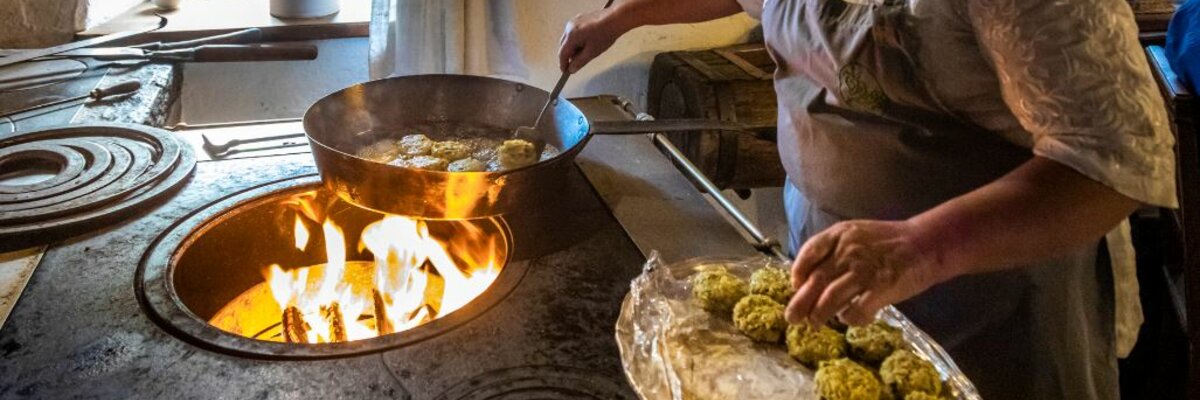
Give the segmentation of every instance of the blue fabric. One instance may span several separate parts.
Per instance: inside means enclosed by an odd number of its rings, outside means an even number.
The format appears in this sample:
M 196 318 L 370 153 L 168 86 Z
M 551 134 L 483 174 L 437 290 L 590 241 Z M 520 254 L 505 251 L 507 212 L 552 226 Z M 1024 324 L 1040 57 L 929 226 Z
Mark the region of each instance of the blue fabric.
M 1200 0 L 1189 0 L 1177 9 L 1169 25 L 1165 49 L 1168 61 L 1182 82 L 1194 93 L 1200 92 L 1197 88 L 1200 87 Z

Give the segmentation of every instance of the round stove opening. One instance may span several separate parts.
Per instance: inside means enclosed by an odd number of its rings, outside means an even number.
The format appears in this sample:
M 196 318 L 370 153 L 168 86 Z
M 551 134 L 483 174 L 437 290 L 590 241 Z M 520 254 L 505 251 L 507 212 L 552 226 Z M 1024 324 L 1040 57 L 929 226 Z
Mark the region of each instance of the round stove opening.
M 496 218 L 470 220 L 426 221 L 378 213 L 350 205 L 317 186 L 311 178 L 281 182 L 231 196 L 178 223 L 155 243 L 143 260 L 139 278 L 139 291 L 150 311 L 167 327 L 200 344 L 245 355 L 276 357 L 331 357 L 383 350 L 427 339 L 474 317 L 506 296 L 524 273 L 525 263 L 510 263 L 511 236 L 504 220 Z

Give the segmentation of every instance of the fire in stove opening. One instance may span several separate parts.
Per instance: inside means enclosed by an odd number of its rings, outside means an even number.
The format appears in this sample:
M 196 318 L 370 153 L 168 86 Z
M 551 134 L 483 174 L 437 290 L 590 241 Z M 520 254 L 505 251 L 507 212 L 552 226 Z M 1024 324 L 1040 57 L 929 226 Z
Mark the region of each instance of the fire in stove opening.
M 496 224 L 490 220 L 424 221 L 396 215 L 384 215 L 363 227 L 356 243 L 348 242 L 343 229 L 318 206 L 312 197 L 297 195 L 288 204 L 296 213 L 292 229 L 295 249 L 307 254 L 314 253 L 311 243 L 324 242 L 325 261 L 321 264 L 287 268 L 275 263 L 264 268 L 265 281 L 244 292 L 217 312 L 209 322 L 220 329 L 256 339 L 294 343 L 329 343 L 359 340 L 404 331 L 454 312 L 484 292 L 496 279 L 505 261 L 507 249 L 503 231 L 488 228 Z M 368 255 L 374 260 L 349 260 L 348 249 L 354 254 Z M 430 224 L 437 224 L 437 235 L 431 233 Z M 310 228 L 320 227 L 319 231 L 311 233 Z

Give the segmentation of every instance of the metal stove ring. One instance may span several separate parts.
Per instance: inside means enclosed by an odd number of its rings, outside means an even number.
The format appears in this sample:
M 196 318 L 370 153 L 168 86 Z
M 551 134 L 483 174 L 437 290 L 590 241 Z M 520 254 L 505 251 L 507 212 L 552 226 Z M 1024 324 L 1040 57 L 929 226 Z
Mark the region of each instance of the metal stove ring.
M 123 148 L 104 145 L 100 143 L 88 143 L 88 147 L 93 147 L 97 149 L 88 151 L 92 157 L 98 154 L 93 151 L 98 151 L 107 155 L 110 161 L 105 168 L 88 169 L 95 172 L 94 178 L 79 185 L 59 185 L 63 189 L 53 188 L 56 193 L 48 196 L 42 193 L 34 192 L 30 198 L 8 203 L 0 202 L 0 212 L 5 213 L 5 222 L 18 223 L 37 219 L 69 214 L 76 210 L 80 204 L 101 204 L 111 199 L 100 195 L 107 188 L 111 188 L 118 180 L 133 164 L 133 155 Z
M 52 141 L 28 143 L 0 150 L 0 166 L 31 159 L 49 153 L 49 157 L 40 160 L 53 162 L 53 158 L 66 161 L 62 171 L 50 180 L 58 182 L 48 187 L 29 185 L 26 191 L 18 192 L 19 186 L 6 185 L 11 193 L 0 194 L 0 207 L 6 205 L 11 206 L 58 196 L 91 184 L 109 170 L 113 161 L 113 155 L 98 144 L 88 142 L 66 145 L 57 140 Z M 80 173 L 72 173 L 79 168 Z
M 184 146 L 168 132 L 146 126 L 127 124 L 95 124 L 53 127 L 21 133 L 0 140 L 0 167 L 10 163 L 35 160 L 60 167 L 54 177 L 30 184 L 0 185 L 0 239 L 4 239 L 6 248 L 32 245 L 79 233 L 81 229 L 96 227 L 139 209 L 145 202 L 159 198 L 179 188 L 191 174 L 195 165 L 195 157 L 189 146 Z
M 4 164 L 9 162 L 16 163 L 24 161 L 36 161 L 47 162 L 58 166 L 58 172 L 52 177 L 43 181 L 25 184 L 0 184 L 0 196 L 7 194 L 17 194 L 43 190 L 47 188 L 58 186 L 79 176 L 84 170 L 86 162 L 82 155 L 75 151 L 57 151 L 39 148 L 29 148 L 18 152 L 13 149 L 0 149 L 0 171 Z M 31 144 L 30 147 L 39 146 Z
M 381 352 L 418 343 L 436 337 L 485 313 L 509 295 L 525 276 L 530 264 L 528 260 L 515 260 L 511 231 L 503 220 L 495 219 L 507 240 L 509 258 L 496 280 L 485 292 L 456 311 L 411 329 L 396 333 L 358 341 L 318 344 L 298 344 L 255 340 L 218 329 L 190 310 L 177 292 L 175 267 L 181 255 L 206 232 L 236 214 L 236 210 L 250 209 L 254 206 L 278 201 L 282 197 L 314 190 L 323 190 L 318 175 L 312 174 L 276 181 L 230 194 L 206 205 L 174 223 L 155 239 L 139 263 L 135 279 L 135 289 L 142 307 L 157 324 L 178 337 L 196 346 L 214 351 L 241 356 L 268 359 L 326 359 Z

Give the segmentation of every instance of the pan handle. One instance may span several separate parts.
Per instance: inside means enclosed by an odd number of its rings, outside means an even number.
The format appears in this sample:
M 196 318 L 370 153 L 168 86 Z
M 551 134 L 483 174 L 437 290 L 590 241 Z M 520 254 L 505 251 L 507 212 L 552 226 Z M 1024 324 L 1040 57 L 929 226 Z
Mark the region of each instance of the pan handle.
M 593 121 L 591 132 L 595 134 L 608 135 L 618 135 L 675 132 L 698 131 L 729 131 L 751 133 L 747 126 L 737 122 L 702 119 L 666 119 L 662 120 L 605 121 Z

